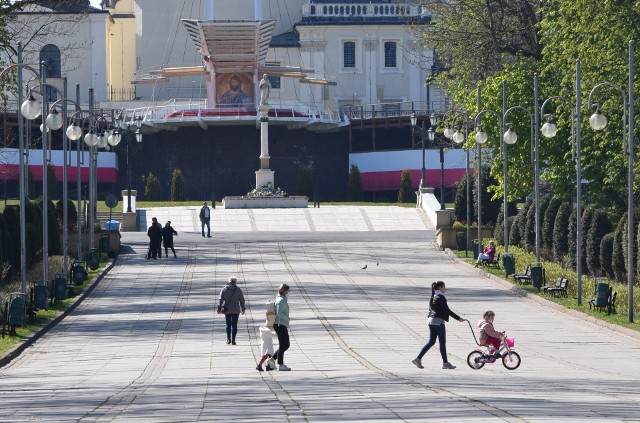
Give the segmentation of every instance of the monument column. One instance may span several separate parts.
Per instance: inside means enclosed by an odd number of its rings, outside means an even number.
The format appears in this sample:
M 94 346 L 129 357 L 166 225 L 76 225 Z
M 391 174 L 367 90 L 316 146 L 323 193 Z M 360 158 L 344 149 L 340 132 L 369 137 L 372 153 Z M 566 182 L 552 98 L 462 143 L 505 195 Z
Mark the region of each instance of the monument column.
M 274 182 L 274 171 L 270 170 L 270 158 L 268 150 L 268 123 L 269 119 L 268 114 L 269 110 L 268 99 L 271 87 L 266 74 L 265 74 L 259 84 L 261 96 L 259 108 L 260 124 L 260 140 L 261 152 L 259 157 L 260 161 L 260 169 L 256 173 L 256 188 L 268 185 L 270 183 L 272 187 L 275 187 Z

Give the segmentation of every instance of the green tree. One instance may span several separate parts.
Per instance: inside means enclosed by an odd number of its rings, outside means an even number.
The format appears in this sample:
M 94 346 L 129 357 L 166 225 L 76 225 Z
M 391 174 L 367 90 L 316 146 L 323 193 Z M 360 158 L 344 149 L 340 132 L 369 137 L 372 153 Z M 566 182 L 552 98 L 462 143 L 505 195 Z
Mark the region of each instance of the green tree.
M 536 210 L 535 203 L 532 203 L 527 211 L 524 228 L 524 233 L 525 235 L 523 240 L 525 249 L 529 251 L 534 251 L 536 246 Z
M 600 259 L 601 255 L 601 247 L 602 239 L 613 230 L 611 223 L 608 217 L 605 213 L 595 209 L 592 213 L 589 232 L 586 238 L 586 264 L 590 274 L 594 276 L 600 276 L 604 271 L 604 267 Z
M 626 277 L 626 264 L 623 251 L 626 249 L 626 243 L 623 243 L 623 233 L 626 232 L 627 224 L 627 215 L 625 212 L 619 220 L 614 233 L 613 254 L 613 262 L 612 260 L 613 273 L 616 280 L 623 281 Z
M 301 165 L 298 170 L 296 185 L 296 191 L 297 195 L 307 196 L 309 199 L 313 199 L 314 183 L 312 173 L 310 168 L 306 166 Z
M 568 252 L 567 257 L 568 261 L 567 265 L 572 268 L 576 268 L 577 250 L 577 209 L 574 205 L 569 218 L 568 235 Z M 584 235 L 582 237 L 583 241 L 585 240 Z
M 412 187 L 411 175 L 410 170 L 406 169 L 401 172 L 401 185 L 400 189 L 398 193 L 398 203 L 410 203 L 416 201 L 415 193 Z
M 350 169 L 347 186 L 347 201 L 362 201 L 364 194 L 360 171 L 357 165 L 352 164 Z
M 602 239 L 600 245 L 600 265 L 603 272 L 606 277 L 610 279 L 614 279 L 613 266 L 613 246 L 616 233 L 612 232 L 605 235 Z
M 147 201 L 158 201 L 162 200 L 162 189 L 159 181 L 157 177 L 150 171 L 146 179 L 146 185 L 145 189 L 144 198 Z
M 510 226 L 509 240 L 509 244 L 515 246 L 521 247 L 523 235 L 521 230 L 522 224 L 521 226 L 521 221 L 523 217 L 522 213 L 518 212 L 515 216 L 509 217 L 510 221 L 509 228 Z
M 78 222 L 78 213 L 76 208 L 76 204 L 71 199 L 67 199 L 67 224 L 69 229 L 75 228 Z M 59 223 L 61 227 L 63 224 L 63 217 L 64 213 L 63 206 L 64 203 L 63 200 L 58 200 L 55 205 L 60 221 Z
M 5 252 L 5 260 L 9 262 L 15 272 L 20 268 L 20 250 L 21 246 L 20 241 L 20 234 L 19 229 L 20 229 L 19 206 L 14 206 L 10 205 L 6 207 L 2 213 L 3 219 L 6 225 L 7 230 L 6 233 L 6 240 L 9 248 L 4 250 Z
M 61 197 L 62 188 L 61 186 L 61 182 L 58 181 L 55 174 L 55 168 L 52 166 L 47 166 L 47 186 L 48 198 L 51 200 L 59 200 Z
M 553 231 L 555 223 L 555 218 L 558 210 L 562 202 L 563 201 L 557 198 L 552 198 L 543 216 L 542 227 L 542 247 L 550 250 L 552 248 L 553 238 Z
M 481 175 L 481 189 L 482 225 L 493 225 L 496 223 L 497 217 L 501 207 L 501 197 L 495 196 L 492 195 L 492 187 L 496 187 L 498 183 L 496 179 L 488 173 L 488 168 L 484 166 Z M 477 179 L 476 177 L 473 191 L 474 199 L 474 203 L 477 209 L 478 199 Z
M 558 210 L 556 217 L 554 228 L 553 247 L 553 252 L 554 260 L 559 263 L 562 263 L 568 251 L 568 244 L 567 231 L 568 223 L 572 207 L 568 202 L 563 202 Z
M 466 172 L 464 177 L 459 181 L 457 185 L 456 194 L 454 202 L 454 214 L 457 221 L 466 223 L 467 217 L 467 184 L 466 182 L 467 178 Z M 469 199 L 470 203 L 471 220 L 473 220 L 473 215 L 475 208 L 474 197 L 472 194 Z M 470 185 L 473 186 L 473 179 L 472 175 L 469 175 Z
M 171 189 L 171 201 L 184 201 L 185 197 L 185 183 L 183 175 L 181 169 L 176 169 L 172 172 Z

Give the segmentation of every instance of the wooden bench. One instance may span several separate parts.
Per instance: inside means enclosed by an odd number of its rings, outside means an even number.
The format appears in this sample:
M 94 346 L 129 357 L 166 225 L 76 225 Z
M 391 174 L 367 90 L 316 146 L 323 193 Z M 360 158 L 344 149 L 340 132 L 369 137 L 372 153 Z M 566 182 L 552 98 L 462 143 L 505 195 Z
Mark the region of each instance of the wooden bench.
M 524 273 L 523 274 L 513 273 L 514 281 L 520 284 L 532 283 L 531 282 L 531 266 L 527 265 Z
M 500 269 L 500 257 L 501 257 L 500 253 L 495 254 L 493 260 L 481 260 L 480 264 L 488 267 L 492 267 L 498 269 Z
M 559 282 L 559 285 L 557 281 L 557 283 L 555 287 L 550 287 L 544 292 L 550 293 L 555 297 L 557 293 L 566 297 L 568 296 L 568 289 L 569 283 L 567 278 L 558 278 Z
M 563 278 L 562 277 L 558 277 L 556 280 L 556 281 L 555 285 L 546 285 L 542 287 L 543 292 L 546 293 L 550 293 L 550 290 L 561 287 Z

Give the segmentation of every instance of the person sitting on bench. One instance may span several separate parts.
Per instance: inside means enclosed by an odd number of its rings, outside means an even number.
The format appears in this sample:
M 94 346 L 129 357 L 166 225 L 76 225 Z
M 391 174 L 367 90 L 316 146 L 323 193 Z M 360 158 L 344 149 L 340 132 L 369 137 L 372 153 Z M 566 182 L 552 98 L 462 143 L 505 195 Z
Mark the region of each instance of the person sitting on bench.
M 478 265 L 483 263 L 484 262 L 493 262 L 495 256 L 496 250 L 495 244 L 494 241 L 490 241 L 488 245 L 484 248 L 483 253 L 478 254 L 477 262 L 476 263 L 473 267 L 478 267 Z

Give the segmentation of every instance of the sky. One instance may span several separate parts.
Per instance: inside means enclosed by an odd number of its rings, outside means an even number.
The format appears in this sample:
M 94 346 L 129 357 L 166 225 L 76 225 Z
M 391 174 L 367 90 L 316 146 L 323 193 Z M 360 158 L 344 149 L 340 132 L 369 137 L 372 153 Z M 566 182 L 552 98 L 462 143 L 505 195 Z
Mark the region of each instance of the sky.
M 100 8 L 100 4 L 101 0 L 90 0 L 90 2 L 93 7 Z

